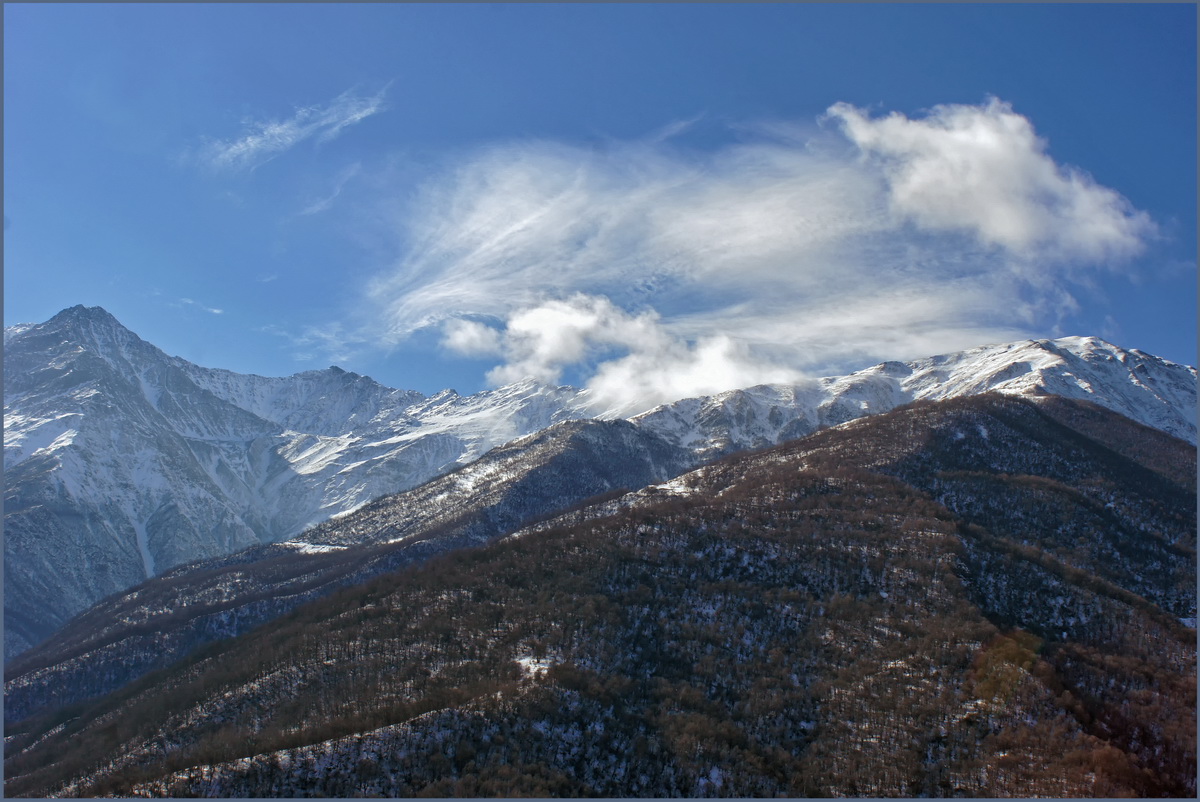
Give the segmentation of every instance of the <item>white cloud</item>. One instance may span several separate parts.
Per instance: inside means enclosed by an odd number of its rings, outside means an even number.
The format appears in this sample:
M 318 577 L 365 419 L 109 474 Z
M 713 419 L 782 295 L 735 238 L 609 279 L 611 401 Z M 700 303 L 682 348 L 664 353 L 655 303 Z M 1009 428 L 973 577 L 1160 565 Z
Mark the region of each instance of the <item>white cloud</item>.
M 771 363 L 755 355 L 747 345 L 724 334 L 716 334 L 702 339 L 692 345 L 665 337 L 650 348 L 636 348 L 625 356 L 602 363 L 587 383 L 597 414 L 612 416 L 628 416 L 677 399 L 712 394 L 728 390 L 768 383 L 791 383 L 800 381 L 804 375 L 795 369 Z
M 864 153 L 878 158 L 887 178 L 891 208 L 926 229 L 966 231 L 1025 258 L 1080 259 L 1098 261 L 1135 255 L 1156 229 L 1148 215 L 1135 210 L 1120 194 L 1101 186 L 1081 170 L 1056 164 L 1048 155 L 1046 142 L 1036 135 L 1030 120 L 1014 112 L 1010 105 L 992 97 L 984 106 L 937 105 L 925 119 L 913 120 L 895 112 L 875 120 L 846 102 L 833 105 L 827 114 Z
M 573 367 L 603 403 L 626 410 L 664 400 L 884 359 L 913 357 L 1038 334 L 1077 307 L 1069 288 L 1095 267 L 1123 264 L 1156 232 L 1150 218 L 1076 169 L 1054 163 L 1030 122 L 997 100 L 978 106 L 941 106 L 919 121 L 895 115 L 876 120 L 843 103 L 827 111 L 841 126 L 804 128 L 775 122 L 765 133 L 707 153 L 687 149 L 670 139 L 683 123 L 647 140 L 591 147 L 536 141 L 484 148 L 425 186 L 397 222 L 405 255 L 370 284 L 372 338 L 393 345 L 423 328 L 440 327 L 446 348 L 465 355 L 499 358 L 488 378 L 496 384 L 530 376 L 554 382 Z
M 619 309 L 606 298 L 577 294 L 565 300 L 551 300 L 536 306 L 519 310 L 509 317 L 504 333 L 503 352 L 507 359 L 506 364 L 492 371 L 488 377 L 497 384 L 509 383 L 527 377 L 533 377 L 546 382 L 557 382 L 564 367 L 582 362 L 599 348 L 659 348 L 664 337 L 653 314 L 634 316 Z
M 499 333 L 494 329 L 476 321 L 456 319 L 449 321 L 445 328 L 443 344 L 452 351 L 465 356 L 492 356 L 501 354 L 503 350 Z
M 549 383 L 559 383 L 564 368 L 588 361 L 599 354 L 605 357 L 587 383 L 597 413 L 628 415 L 682 397 L 712 393 L 760 383 L 794 381 L 802 375 L 796 370 L 771 364 L 752 355 L 746 346 L 725 335 L 709 336 L 691 344 L 669 332 L 651 310 L 635 315 L 619 309 L 608 298 L 576 294 L 566 299 L 552 300 L 514 312 L 501 331 L 475 321 L 451 321 L 445 328 L 445 346 L 470 355 L 497 354 L 506 360 L 487 375 L 492 384 L 501 385 L 529 378 Z
M 505 317 L 513 308 L 535 306 L 545 295 L 564 297 L 577 291 L 628 301 L 663 300 L 662 295 L 682 291 L 755 296 L 747 281 L 784 284 L 818 283 L 841 271 L 826 251 L 853 236 L 879 228 L 878 215 L 869 215 L 876 184 L 851 165 L 832 165 L 791 146 L 740 147 L 696 163 L 659 144 L 618 144 L 603 153 L 549 142 L 493 148 L 460 167 L 445 181 L 427 186 L 413 205 L 413 216 L 403 221 L 410 250 L 403 261 L 373 284 L 371 294 L 384 304 L 395 337 L 460 314 Z
M 297 349 L 294 357 L 299 361 L 327 360 L 332 364 L 350 362 L 361 350 L 365 343 L 359 335 L 347 331 L 341 323 L 336 322 L 323 326 L 306 326 L 300 335 L 293 335 L 281 330 L 275 331 L 290 340 Z
M 211 314 L 220 315 L 224 313 L 224 309 L 208 307 L 201 304 L 190 298 L 179 298 L 179 303 L 184 305 L 193 306 Z
M 385 109 L 384 96 L 387 90 L 386 86 L 373 96 L 360 96 L 348 90 L 323 107 L 312 106 L 300 108 L 288 119 L 268 121 L 249 121 L 243 134 L 237 139 L 207 142 L 201 152 L 205 161 L 218 168 L 255 168 L 304 141 L 315 137 L 317 142 L 329 141 L 337 136 L 345 129 Z
M 312 202 L 298 213 L 302 216 L 313 215 L 329 209 L 340 194 L 347 183 L 361 172 L 361 163 L 355 162 L 339 172 L 335 179 L 333 191 L 328 195 Z
M 701 114 L 690 119 L 673 121 L 653 132 L 645 139 L 652 143 L 661 143 L 678 136 L 693 128 L 705 115 Z

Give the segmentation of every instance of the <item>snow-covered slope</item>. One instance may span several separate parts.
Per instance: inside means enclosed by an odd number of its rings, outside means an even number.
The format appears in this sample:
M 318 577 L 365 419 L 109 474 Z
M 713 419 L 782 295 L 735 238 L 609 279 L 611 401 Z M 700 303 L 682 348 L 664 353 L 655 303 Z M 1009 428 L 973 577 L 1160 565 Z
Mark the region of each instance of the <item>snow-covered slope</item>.
M 195 366 L 145 343 L 100 308 L 73 307 L 43 323 L 5 328 L 5 502 L 6 656 L 20 652 L 96 601 L 183 562 L 223 555 L 256 544 L 290 539 L 316 523 L 357 508 L 376 497 L 407 490 L 477 459 L 490 449 L 559 422 L 589 417 L 586 392 L 527 381 L 468 397 L 446 390 L 432 397 L 382 386 L 368 378 L 334 368 L 275 379 Z M 941 398 L 989 391 L 1029 394 L 1049 393 L 1090 400 L 1195 444 L 1196 370 L 1087 337 L 1001 344 L 907 363 L 885 363 L 853 374 L 794 385 L 761 386 L 672 403 L 631 419 L 637 427 L 688 453 L 691 464 L 731 451 L 766 446 L 922 398 Z
M 168 356 L 127 330 L 101 308 L 73 307 L 43 324 L 12 327 L 5 330 L 5 399 L 6 655 L 21 651 L 94 602 L 175 565 L 293 536 L 314 524 L 383 495 L 405 490 L 472 460 L 493 447 L 564 419 L 583 417 L 578 391 L 527 382 L 464 398 L 449 390 L 428 399 L 419 393 L 389 389 L 367 378 L 335 368 L 270 379 L 205 368 Z
M 841 377 L 829 377 L 795 385 L 765 385 L 671 403 L 633 418 L 634 422 L 672 441 L 712 456 L 738 450 L 763 447 L 870 414 L 884 412 L 915 400 L 949 398 L 991 392 L 1032 396 L 1052 395 L 1087 400 L 1191 443 L 1196 444 L 1197 370 L 1135 350 L 1127 351 L 1095 337 L 1068 337 L 1055 340 L 1031 340 L 989 346 L 907 362 L 887 362 Z

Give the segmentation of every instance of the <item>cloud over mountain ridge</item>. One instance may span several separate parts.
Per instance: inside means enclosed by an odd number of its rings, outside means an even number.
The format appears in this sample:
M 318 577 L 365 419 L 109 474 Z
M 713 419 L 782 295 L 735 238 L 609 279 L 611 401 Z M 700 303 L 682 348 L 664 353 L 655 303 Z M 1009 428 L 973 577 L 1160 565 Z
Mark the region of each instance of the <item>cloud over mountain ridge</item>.
M 998 98 L 976 105 L 940 105 L 913 119 L 897 113 L 877 118 L 848 103 L 833 104 L 815 126 L 768 124 L 738 127 L 736 140 L 712 151 L 688 147 L 689 120 L 648 139 L 582 145 L 548 140 L 514 141 L 467 152 L 425 182 L 392 223 L 401 255 L 377 273 L 367 289 L 369 316 L 333 335 L 337 345 L 403 342 L 421 330 L 439 331 L 449 353 L 498 359 L 489 376 L 494 387 L 526 374 L 553 380 L 564 370 L 628 412 L 687 395 L 838 371 L 850 364 L 957 350 L 975 343 L 1009 341 L 1052 329 L 1080 308 L 1072 293 L 1096 274 L 1123 270 L 1159 233 L 1151 217 L 1077 168 L 1057 163 L 1029 120 Z M 570 329 L 571 353 L 543 347 Z M 652 368 L 662 376 L 655 385 L 628 381 Z M 563 314 L 595 320 L 592 326 L 562 326 Z M 708 379 L 694 378 L 701 364 Z

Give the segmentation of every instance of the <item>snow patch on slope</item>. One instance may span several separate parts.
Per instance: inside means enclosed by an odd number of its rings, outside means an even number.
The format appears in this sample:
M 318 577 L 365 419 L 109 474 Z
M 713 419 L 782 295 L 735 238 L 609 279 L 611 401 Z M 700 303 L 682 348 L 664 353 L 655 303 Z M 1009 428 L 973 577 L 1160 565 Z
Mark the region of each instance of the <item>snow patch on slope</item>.
M 34 455 L 48 455 L 70 446 L 79 435 L 77 423 L 82 413 L 70 412 L 45 417 L 17 414 L 6 409 L 4 419 L 4 465 L 5 471 Z
M 145 577 L 149 578 L 154 576 L 156 572 L 155 567 L 155 560 L 149 549 L 147 532 L 144 523 L 135 520 L 131 522 L 136 534 L 136 541 L 142 561 Z

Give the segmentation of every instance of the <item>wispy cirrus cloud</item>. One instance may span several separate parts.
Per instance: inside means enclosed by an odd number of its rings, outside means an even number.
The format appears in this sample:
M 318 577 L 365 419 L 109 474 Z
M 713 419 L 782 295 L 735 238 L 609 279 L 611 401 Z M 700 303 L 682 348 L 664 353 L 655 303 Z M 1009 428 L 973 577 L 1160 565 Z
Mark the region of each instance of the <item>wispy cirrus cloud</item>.
M 333 190 L 326 196 L 312 202 L 299 212 L 302 217 L 320 213 L 331 208 L 347 183 L 361 172 L 361 163 L 355 162 L 339 172 L 334 181 Z
M 340 321 L 326 324 L 302 326 L 298 333 L 294 327 L 275 324 L 266 324 L 256 330 L 288 341 L 291 347 L 293 359 L 298 362 L 311 362 L 317 360 L 327 360 L 331 363 L 345 363 L 353 360 L 371 344 L 361 334 L 347 329 Z
M 358 337 L 394 345 L 422 329 L 440 329 L 448 351 L 498 360 L 488 377 L 494 384 L 529 376 L 557 382 L 568 369 L 578 372 L 605 410 L 628 414 L 674 398 L 762 382 L 794 380 L 805 373 L 865 360 L 914 357 L 1044 333 L 1076 308 L 1072 284 L 1092 271 L 1126 266 L 1157 233 L 1151 218 L 1076 168 L 1057 164 L 1030 121 L 997 99 L 975 106 L 938 106 L 918 120 L 894 114 L 878 119 L 846 103 L 829 108 L 819 128 L 776 123 L 721 149 L 698 153 L 677 144 L 673 136 L 688 124 L 664 128 L 668 135 L 592 148 L 539 140 L 484 148 L 426 185 L 399 222 L 406 253 L 370 285 L 371 322 Z
M 247 121 L 242 135 L 228 140 L 209 140 L 200 148 L 199 155 L 204 162 L 218 169 L 253 169 L 307 140 L 314 139 L 319 143 L 334 139 L 347 128 L 386 109 L 385 96 L 388 85 L 373 95 L 361 95 L 349 89 L 324 106 L 308 106 L 297 109 L 291 117 L 281 120 Z
M 177 306 L 188 306 L 193 307 L 214 315 L 220 315 L 224 314 L 224 310 L 219 308 L 209 307 L 190 298 L 180 298 L 178 304 L 174 304 Z

